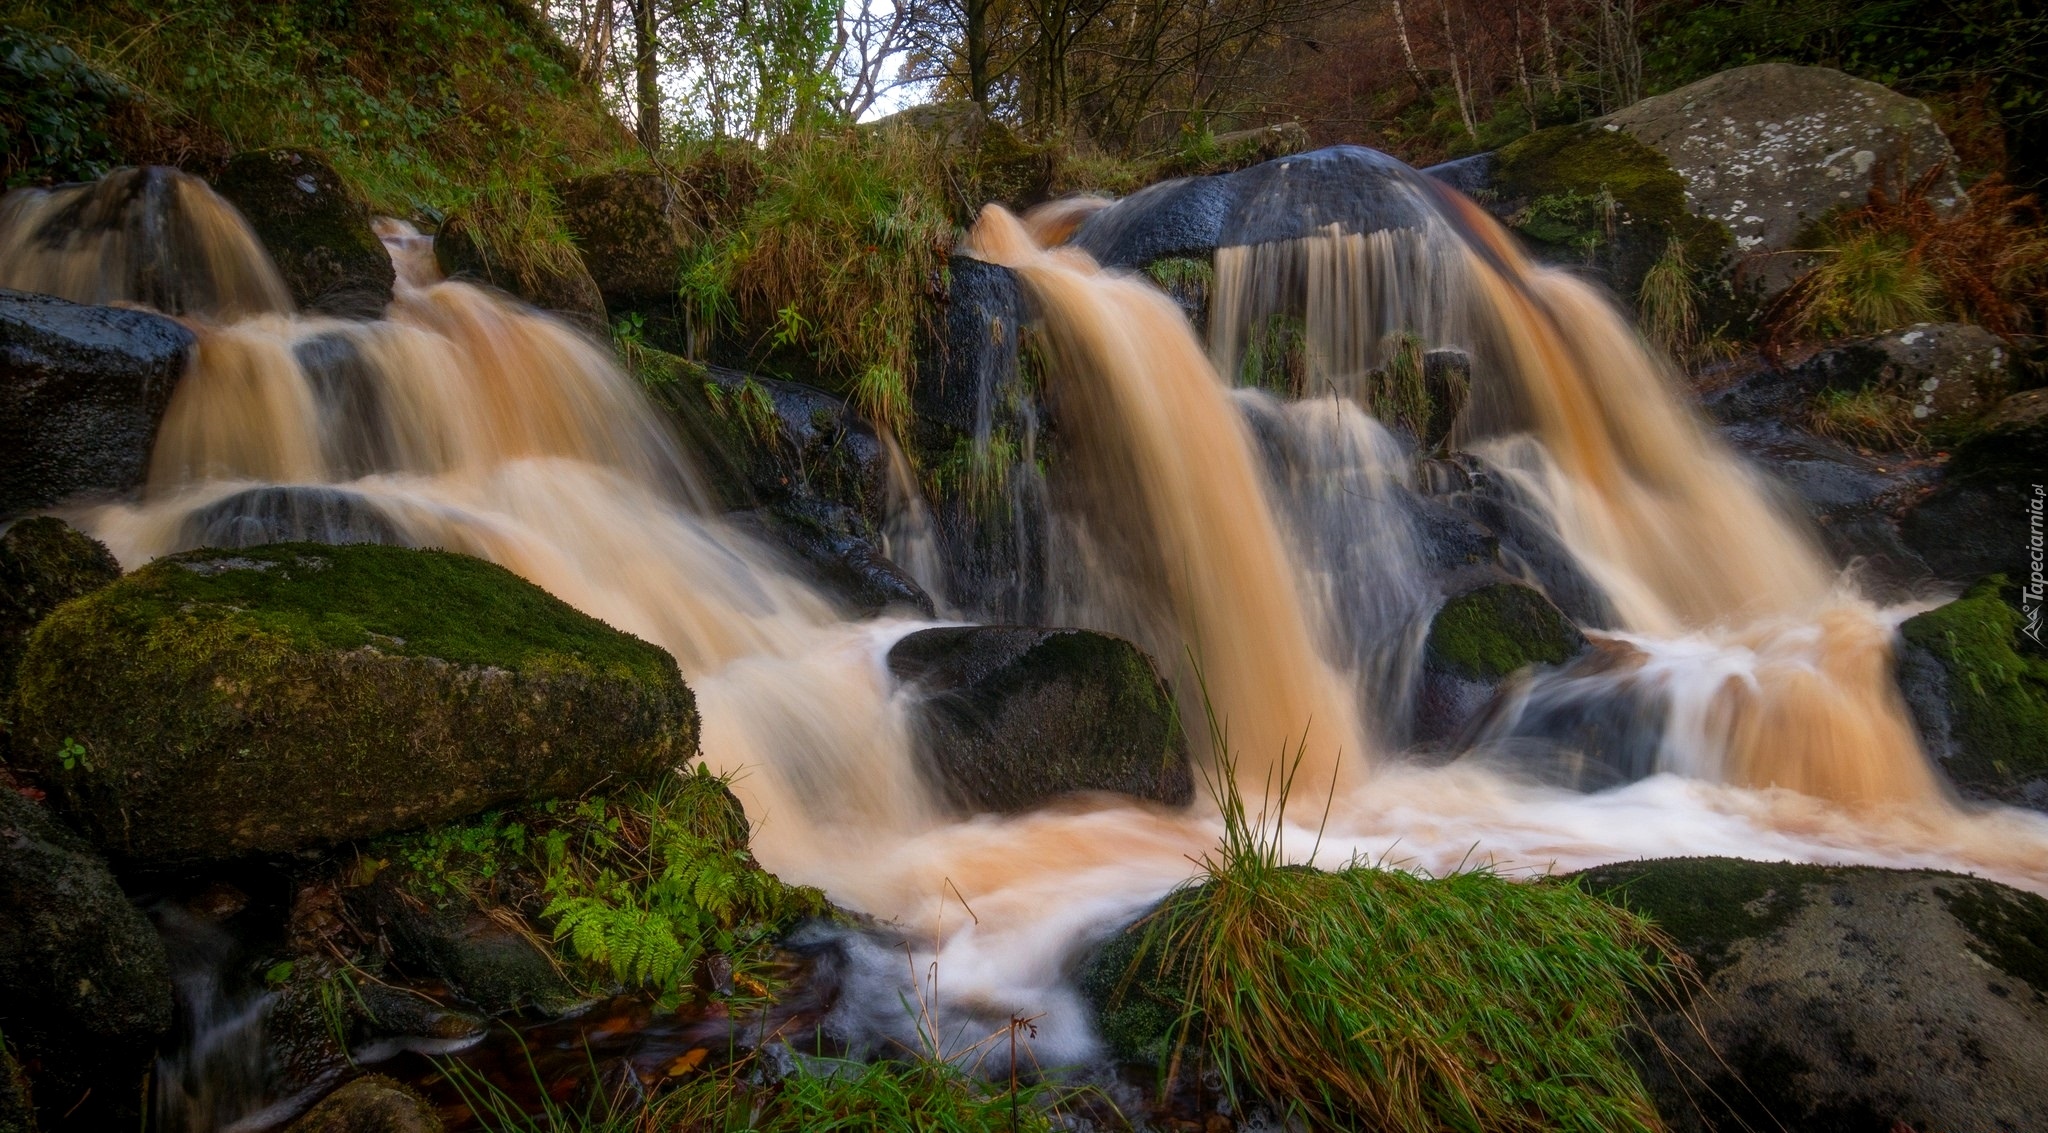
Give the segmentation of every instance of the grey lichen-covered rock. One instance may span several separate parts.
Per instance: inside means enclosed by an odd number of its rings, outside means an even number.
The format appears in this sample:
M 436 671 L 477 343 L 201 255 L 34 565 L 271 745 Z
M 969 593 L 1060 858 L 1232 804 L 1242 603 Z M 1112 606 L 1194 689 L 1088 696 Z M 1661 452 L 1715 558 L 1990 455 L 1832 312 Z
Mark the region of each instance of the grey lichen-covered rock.
M 145 479 L 153 438 L 195 341 L 191 332 L 169 318 L 138 310 L 80 305 L 50 296 L 0 290 L 0 519 L 45 507 L 82 493 L 118 494 L 138 486 Z
M 234 204 L 247 219 L 276 264 L 295 302 L 304 309 L 346 317 L 375 318 L 389 304 L 396 275 L 388 253 L 373 230 L 367 205 L 324 159 L 306 150 L 283 148 L 242 153 L 233 157 L 213 183 L 214 190 Z
M 1636 1040 L 1639 1063 L 1665 1120 L 1676 1133 L 1704 1130 L 2023 1130 L 2036 1128 L 2048 1100 L 2048 923 L 2048 900 L 1987 881 L 1939 872 L 1794 865 L 1702 858 L 1647 861 L 1598 868 L 1578 875 L 1579 883 L 1652 918 L 1698 963 L 1704 986 L 1684 1004 L 1647 1003 L 1651 1031 Z
M 491 286 L 509 293 L 537 307 L 558 313 L 590 332 L 609 334 L 609 325 L 605 300 L 582 257 L 569 250 L 559 255 L 529 258 L 526 262 L 512 263 L 486 246 L 470 219 L 458 213 L 445 221 L 435 235 L 433 248 L 437 265 L 446 278 Z
M 1426 742 L 1447 739 L 1461 731 L 1492 700 L 1508 677 L 1535 665 L 1561 666 L 1587 650 L 1586 637 L 1538 590 L 1516 582 L 1498 580 L 1451 597 L 1433 616 L 1424 649 L 1423 670 L 1416 711 L 1415 736 Z
M 103 860 L 42 807 L 0 786 L 0 1032 L 10 1053 L 38 1067 L 30 1085 L 46 1129 L 132 1127 L 151 1053 L 172 1022 L 172 991 L 167 958 L 156 931 L 128 900 Z M 83 1106 L 81 1124 L 65 1124 L 57 1119 Z
M 1176 806 L 1192 801 L 1193 781 L 1184 737 L 1172 697 L 1147 656 L 1127 640 L 1085 630 L 992 626 L 925 629 L 902 638 L 888 654 L 892 674 L 922 691 L 916 712 L 920 759 L 935 785 L 956 804 L 971 810 L 1010 812 L 1028 809 L 1073 792 L 1109 791 Z
M 1643 100 L 1604 119 L 1601 128 L 1625 132 L 1664 157 L 1683 182 L 1691 212 L 1727 226 L 1740 253 L 1776 251 L 1792 247 L 1802 231 L 1832 209 L 1862 205 L 1880 173 L 1906 185 L 1940 162 L 1952 167 L 1934 188 L 1938 204 L 1958 205 L 1963 197 L 1953 172 L 1954 151 L 1924 104 L 1876 84 L 1826 68 L 1767 63 L 1730 69 L 1674 91 Z
M 1922 323 L 1881 335 L 1831 345 L 1800 365 L 1797 379 L 1819 388 L 1853 391 L 1868 388 L 1883 389 L 1909 400 L 1914 421 L 1937 437 L 1957 436 L 2003 396 L 2008 380 L 2009 352 L 2000 339 L 1981 327 L 1968 324 Z
M 32 517 L 8 525 L 0 535 L 0 739 L 4 739 L 13 710 L 16 670 L 30 630 L 60 604 L 98 589 L 120 578 L 121 567 L 104 545 L 53 517 Z
M 461 555 L 369 545 L 334 547 L 304 543 L 194 552 L 163 559 L 49 616 L 32 634 L 21 668 L 15 751 L 97 842 L 117 856 L 163 863 L 284 852 L 455 819 L 513 802 L 575 795 L 608 778 L 659 775 L 695 756 L 699 718 L 669 654 L 582 614 L 500 567 Z
M 441 1133 L 444 1126 L 432 1105 L 409 1087 L 381 1075 L 368 1075 L 354 1080 L 329 1095 L 287 1128 L 287 1133 Z

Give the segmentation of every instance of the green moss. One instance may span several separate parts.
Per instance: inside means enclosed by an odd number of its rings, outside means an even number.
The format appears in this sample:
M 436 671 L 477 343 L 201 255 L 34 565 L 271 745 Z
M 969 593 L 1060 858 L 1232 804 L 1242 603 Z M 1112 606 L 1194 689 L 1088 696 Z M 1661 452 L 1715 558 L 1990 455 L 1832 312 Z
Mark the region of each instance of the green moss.
M 1561 664 L 1585 649 L 1585 637 L 1539 592 L 1517 583 L 1496 583 L 1459 595 L 1447 601 L 1433 620 L 1426 648 L 1431 661 L 1468 680 L 1495 681 L 1532 664 Z
M 1962 598 L 1904 622 L 1900 632 L 1907 645 L 1931 653 L 1946 673 L 1947 706 L 1959 752 L 1946 762 L 1950 773 L 1962 782 L 1997 787 L 2020 782 L 2048 771 L 2048 658 L 2019 652 L 2021 615 L 2001 597 L 2008 585 L 2001 574 L 1978 582 Z
M 2048 995 L 2048 901 L 2037 895 L 1979 881 L 1961 881 L 1952 888 L 1936 888 L 1949 911 L 1972 935 L 1971 950 L 1979 957 L 2009 975 L 2028 984 L 2039 995 Z
M 30 630 L 61 603 L 105 586 L 121 577 L 120 567 L 106 547 L 53 517 L 31 517 L 10 525 L 0 537 L 0 735 L 4 735 L 4 721 L 12 716 L 16 671 Z
M 1709 857 L 1662 859 L 1601 866 L 1572 876 L 1581 888 L 1652 919 L 1694 961 L 1703 980 L 1733 962 L 1736 942 L 1767 936 L 1783 928 L 1808 902 L 1805 887 L 1824 882 L 1841 871 L 1819 866 Z

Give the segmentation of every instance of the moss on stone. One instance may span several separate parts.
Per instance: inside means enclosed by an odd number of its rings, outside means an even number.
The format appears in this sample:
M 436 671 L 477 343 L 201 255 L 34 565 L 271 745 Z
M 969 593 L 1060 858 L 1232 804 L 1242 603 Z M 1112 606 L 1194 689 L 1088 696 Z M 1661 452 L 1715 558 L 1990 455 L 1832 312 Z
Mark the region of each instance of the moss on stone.
M 30 630 L 60 604 L 111 583 L 121 576 L 120 566 L 105 546 L 52 517 L 38 516 L 15 522 L 0 535 L 0 735 L 4 735 L 5 721 L 12 716 L 16 670 Z
M 1166 1066 L 1176 1045 L 1184 1039 L 1182 1029 L 1192 1022 L 1188 1005 L 1188 987 L 1193 971 L 1184 957 L 1176 963 L 1164 955 L 1156 934 L 1146 930 L 1155 919 L 1170 921 L 1178 907 L 1199 902 L 1199 888 L 1178 891 L 1159 907 L 1105 940 L 1088 959 L 1079 976 L 1078 987 L 1095 1012 L 1097 1028 L 1113 1055 L 1121 1061 Z
M 2001 595 L 2010 587 L 2003 575 L 1994 575 L 1976 584 L 1959 599 L 1906 621 L 1900 631 L 1907 646 L 1930 653 L 1945 671 L 1947 704 L 1957 751 L 1947 762 L 1949 773 L 1962 783 L 1993 788 L 2005 787 L 2048 772 L 2048 658 L 2021 651 L 2021 616 Z
M 1765 863 L 1731 858 L 1705 857 L 1661 859 L 1604 865 L 1573 875 L 1573 880 L 1588 891 L 1650 918 L 1693 959 L 1703 980 L 1736 960 L 1734 947 L 1738 942 L 1770 935 L 1786 926 L 1807 903 L 1806 886 L 1822 883 L 1841 871 L 1826 867 L 1789 863 Z
M 370 227 L 369 207 L 323 158 L 307 150 L 280 148 L 237 154 L 214 180 L 214 188 L 241 211 L 267 248 L 297 303 L 327 313 L 356 317 L 377 317 L 390 300 L 395 273 L 388 253 Z
M 1583 636 L 1542 594 L 1522 584 L 1503 582 L 1482 587 L 1449 599 L 1434 618 L 1426 646 L 1430 661 L 1468 680 L 1496 681 L 1531 664 L 1560 664 L 1579 654 L 1587 645 Z
M 279 544 L 239 551 L 205 550 L 164 559 L 51 615 L 33 632 L 22 664 L 17 757 L 34 766 L 95 838 L 121 855 L 164 860 L 202 859 L 292 849 L 444 821 L 508 803 L 577 794 L 608 776 L 639 777 L 664 771 L 694 756 L 698 723 L 693 701 L 668 654 L 580 613 L 502 568 L 460 555 L 371 545 Z
M 1981 959 L 2033 988 L 2037 994 L 2048 996 L 2048 898 L 1981 881 L 1958 879 L 1957 885 L 1935 889 L 1950 913 L 1972 935 L 1971 950 Z

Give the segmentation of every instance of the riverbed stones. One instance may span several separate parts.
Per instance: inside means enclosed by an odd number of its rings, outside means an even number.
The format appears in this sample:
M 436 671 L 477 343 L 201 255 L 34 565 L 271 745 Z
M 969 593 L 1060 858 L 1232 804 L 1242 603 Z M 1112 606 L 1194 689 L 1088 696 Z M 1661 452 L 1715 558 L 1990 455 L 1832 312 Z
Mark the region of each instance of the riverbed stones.
M 1148 656 L 1127 640 L 1091 631 L 1009 626 L 965 626 L 922 630 L 904 637 L 889 652 L 891 673 L 920 692 L 914 715 L 920 761 L 931 782 L 954 804 L 969 811 L 1020 812 L 1075 792 L 1109 791 L 1176 807 L 1192 802 L 1194 786 L 1184 737 L 1171 695 Z
M 104 861 L 45 808 L 0 785 L 0 1030 L 9 1052 L 36 1069 L 28 1080 L 45 1129 L 132 1127 L 150 1054 L 171 1023 L 172 995 L 167 958 L 157 932 L 129 902 Z M 61 1116 L 83 1106 L 81 1123 L 64 1123 Z
M 144 481 L 153 438 L 195 342 L 192 333 L 170 318 L 139 310 L 77 304 L 51 296 L 0 290 L 0 518 L 18 515 L 83 494 L 114 494 L 132 489 Z
M 669 654 L 582 614 L 502 568 L 466 556 L 365 544 L 339 547 L 300 543 L 197 551 L 163 559 L 49 616 L 32 634 L 21 667 L 15 752 L 94 840 L 116 857 L 166 864 L 278 853 L 456 819 L 499 805 L 579 794 L 605 779 L 657 776 L 695 756 L 699 717 Z
M 243 214 L 274 261 L 294 300 L 302 308 L 320 313 L 353 318 L 378 318 L 390 301 L 396 274 L 388 253 L 372 228 L 368 206 L 323 157 L 303 149 L 279 148 L 235 154 L 213 182 L 213 188 Z
M 1652 918 L 1698 964 L 1703 986 L 1683 1004 L 1645 1003 L 1651 1030 L 1636 1040 L 1639 1065 L 1666 1122 L 1676 1132 L 1768 1129 L 1835 1130 L 2022 1130 L 2036 1128 L 2048 1102 L 2048 960 L 2048 900 L 1981 879 L 1937 872 L 1761 863 L 1720 858 L 1652 860 L 1601 867 L 1578 875 L 1579 883 Z

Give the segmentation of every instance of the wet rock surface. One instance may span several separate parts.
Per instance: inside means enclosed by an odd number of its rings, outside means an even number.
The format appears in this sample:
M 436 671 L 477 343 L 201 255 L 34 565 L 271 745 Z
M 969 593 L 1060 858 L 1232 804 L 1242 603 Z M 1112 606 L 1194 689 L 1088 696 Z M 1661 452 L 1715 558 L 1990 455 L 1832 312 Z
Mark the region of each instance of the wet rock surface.
M 556 312 L 587 331 L 608 336 L 610 328 L 604 297 L 581 256 L 570 254 L 515 264 L 494 255 L 477 233 L 474 224 L 459 213 L 444 222 L 435 234 L 433 249 L 437 265 L 445 278 L 495 287 L 544 310 Z
M 22 664 L 15 750 L 94 839 L 116 856 L 170 863 L 280 852 L 455 819 L 506 803 L 574 795 L 607 778 L 658 774 L 688 761 L 696 752 L 698 721 L 693 699 L 669 654 L 581 614 L 502 568 L 460 555 L 367 545 L 332 547 L 303 543 L 193 552 L 161 560 L 52 615 L 35 631 Z
M 1978 423 L 1975 434 L 1956 449 L 1939 488 L 1907 510 L 1899 522 L 1903 537 L 1942 580 L 1966 584 L 1988 574 L 2001 573 L 2012 579 L 2028 579 L 2034 570 L 2024 526 L 2043 504 L 2044 470 L 2048 470 L 2048 391 L 2030 390 L 2010 396 Z
M 1847 341 L 1827 347 L 1800 365 L 1800 380 L 1811 388 L 1850 391 L 1879 388 L 1908 400 L 1915 424 L 1937 435 L 1953 435 L 1997 403 L 2007 387 L 2008 352 L 2001 340 L 1981 327 L 1966 324 L 1923 323 L 1877 336 Z
M 682 259 L 692 229 L 686 213 L 669 181 L 658 171 L 629 169 L 575 178 L 557 187 L 565 223 L 575 238 L 585 266 L 613 319 L 630 312 L 643 315 L 654 340 L 665 346 L 685 346 L 677 324 L 676 296 Z
M 389 255 L 372 229 L 368 208 L 323 158 L 301 149 L 272 149 L 235 155 L 213 182 L 214 189 L 243 213 L 271 256 L 298 306 L 315 312 L 353 318 L 377 318 L 390 301 L 395 274 Z
M 498 1016 L 529 1009 L 552 1016 L 573 1009 L 584 1001 L 562 975 L 554 960 L 504 916 L 495 916 L 466 897 L 452 894 L 438 901 L 414 895 L 392 879 L 381 878 L 370 885 L 349 891 L 347 898 L 360 921 L 400 969 L 415 977 L 444 979 L 461 999 L 487 1015 Z
M 1900 628 L 1900 685 L 1927 752 L 1965 794 L 2048 810 L 2048 652 L 2026 635 L 2027 624 L 2017 608 L 2018 588 L 2000 575 L 1979 583 L 1955 601 L 1907 620 Z
M 1704 985 L 1684 1005 L 1645 1004 L 1654 1034 L 1637 1040 L 1638 1061 L 1664 1118 L 1675 1131 L 1776 1129 L 1884 1131 L 1898 1128 L 1999 1131 L 2032 1129 L 2048 1100 L 2048 1063 L 2040 1059 L 2048 1024 L 2048 900 L 1991 882 L 1947 873 L 1762 863 L 1697 857 L 1603 866 L 1577 875 L 1578 883 L 1653 918 L 1697 963 Z
M 31 1069 L 28 1079 L 45 1130 L 133 1127 L 152 1048 L 171 1026 L 172 992 L 164 947 L 148 921 L 130 903 L 102 858 L 43 807 L 0 785 L 0 1026 L 8 1051 Z
M 928 775 L 955 804 L 970 810 L 1007 812 L 1025 810 L 1073 792 L 1109 791 L 1175 806 L 1192 802 L 1194 786 L 1185 740 L 1172 698 L 1149 658 L 1133 644 L 1116 637 L 1084 630 L 994 626 L 925 629 L 904 637 L 889 651 L 890 672 L 922 694 L 914 712 L 920 760 Z
M 1426 742 L 1447 740 L 1480 715 L 1510 677 L 1532 666 L 1561 666 L 1586 650 L 1586 638 L 1541 592 L 1520 583 L 1498 580 L 1450 597 L 1433 617 L 1424 648 L 1421 683 L 1416 709 L 1415 738 Z
M 50 296 L 0 290 L 0 519 L 47 506 L 83 493 L 110 494 L 128 491 L 144 481 L 154 436 L 194 343 L 193 334 L 171 319 L 139 310 L 80 305 Z
M 410 547 L 411 543 L 371 501 L 345 489 L 310 486 L 269 486 L 236 493 L 192 512 L 184 519 L 179 541 L 187 547 L 244 548 L 282 542 L 311 542 L 332 545 L 367 543 Z
M 441 1133 L 444 1125 L 428 1101 L 407 1086 L 381 1075 L 368 1075 L 348 1083 L 324 1099 L 310 1111 L 287 1127 L 288 1133 Z

